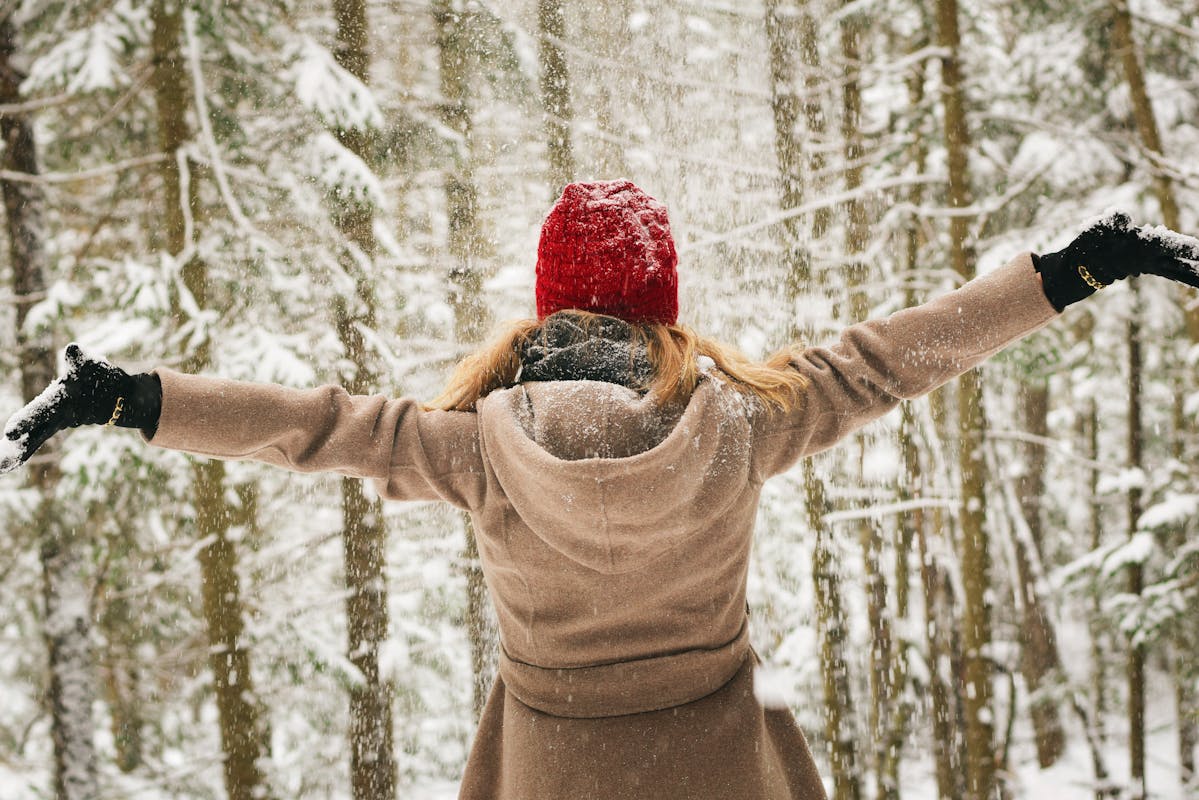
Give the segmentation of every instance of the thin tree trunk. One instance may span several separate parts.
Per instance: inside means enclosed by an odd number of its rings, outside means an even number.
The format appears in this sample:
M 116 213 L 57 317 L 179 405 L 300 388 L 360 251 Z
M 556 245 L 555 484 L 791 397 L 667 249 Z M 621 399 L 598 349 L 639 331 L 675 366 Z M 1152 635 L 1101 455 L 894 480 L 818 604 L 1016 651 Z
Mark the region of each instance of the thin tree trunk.
M 909 544 L 900 548 L 901 558 L 913 540 L 917 546 L 924 610 L 924 628 L 930 674 L 929 701 L 932 718 L 932 740 L 939 800 L 955 800 L 961 796 L 959 755 L 961 734 L 958 728 L 951 676 L 943 674 L 942 665 L 950 663 L 949 648 L 946 639 L 949 631 L 939 622 L 953 619 L 953 608 L 946 609 L 941 587 L 947 579 L 928 546 L 929 531 L 943 534 L 943 513 L 937 508 L 930 516 L 918 509 L 906 517 L 910 531 Z M 915 417 L 911 403 L 904 403 L 900 433 L 904 472 L 908 485 L 914 487 L 910 497 L 918 499 L 929 481 L 924 474 L 915 437 Z M 905 235 L 905 265 L 910 276 L 919 268 L 919 252 L 924 238 L 917 220 L 913 217 L 908 220 Z M 916 110 L 922 105 L 924 97 L 925 65 L 922 61 L 908 81 L 909 106 Z M 916 173 L 923 174 L 926 168 L 927 152 L 926 137 L 917 136 L 913 145 L 913 160 Z M 909 189 L 908 202 L 917 209 L 923 201 L 923 185 L 916 183 Z M 917 298 L 909 287 L 905 292 L 905 306 L 913 306 Z M 919 49 L 927 43 L 919 42 L 913 48 Z
M 1032 541 L 1018 535 L 1013 539 L 1021 602 L 1022 622 L 1020 630 L 1021 652 L 1021 670 L 1029 690 L 1038 761 L 1042 769 L 1052 766 L 1061 756 L 1066 745 L 1057 702 L 1046 690 L 1059 675 L 1061 668 L 1053 625 L 1047 617 L 1039 583 L 1042 578 L 1040 565 L 1043 561 L 1043 531 L 1042 516 L 1046 462 L 1044 446 L 1040 443 L 1026 443 L 1023 448 L 1025 473 L 1018 484 L 1020 509 Z M 1044 378 L 1033 378 L 1025 382 L 1023 402 L 1024 421 L 1027 432 L 1043 439 L 1048 436 L 1049 386 Z
M 449 277 L 452 288 L 449 300 L 455 314 L 455 333 L 460 342 L 477 342 L 487 328 L 489 316 L 482 293 L 483 273 L 478 262 L 482 249 L 477 204 L 478 193 L 473 172 L 470 149 L 472 122 L 469 100 L 470 62 L 467 21 L 451 0 L 435 0 L 432 7 L 437 30 L 442 104 L 442 122 L 457 135 L 455 158 L 445 176 L 445 189 L 449 222 L 449 250 L 452 261 Z M 476 722 L 480 717 L 495 674 L 497 637 L 480 560 L 472 520 L 463 513 L 465 537 L 463 560 L 467 581 L 467 626 L 474 675 L 473 710 Z
M 868 716 L 872 743 L 871 758 L 876 780 L 876 797 L 880 800 L 895 800 L 898 796 L 898 752 L 889 732 L 894 724 L 897 666 L 895 658 L 891 613 L 887 606 L 888 587 L 881 565 L 885 541 L 880 526 L 869 520 L 862 520 L 857 528 L 862 549 L 867 607 L 871 638 L 869 680 L 871 702 Z M 862 180 L 864 148 L 861 127 L 861 100 L 859 80 L 861 16 L 853 12 L 843 14 L 840 23 L 840 49 L 844 70 L 841 88 L 841 130 L 843 145 L 845 191 L 852 193 L 860 187 Z M 866 320 L 869 304 L 864 286 L 867 270 L 862 255 L 869 241 L 870 229 L 865 202 L 856 197 L 846 204 L 845 250 L 849 258 L 846 279 L 849 291 L 849 323 Z M 865 434 L 857 434 L 859 450 L 864 453 L 867 443 Z
M 807 179 L 804 164 L 805 156 L 800 138 L 801 105 L 796 85 L 797 77 L 793 54 L 799 41 L 799 11 L 787 0 L 766 0 L 765 23 L 769 58 L 771 101 L 774 129 L 774 149 L 778 165 L 779 176 L 780 206 L 784 209 L 801 206 Z M 800 218 L 792 217 L 783 222 L 784 246 L 784 263 L 788 297 L 796 298 L 811 285 L 812 274 L 808 247 Z
M 1090 588 L 1091 609 L 1090 618 L 1091 658 L 1092 662 L 1091 688 L 1096 740 L 1102 744 L 1106 741 L 1105 717 L 1107 712 L 1107 672 L 1105 636 L 1099 624 L 1103 614 L 1103 597 L 1097 575 Z M 1098 492 L 1098 473 L 1094 470 L 1088 470 L 1087 499 L 1088 509 L 1087 522 L 1091 552 L 1096 551 L 1102 544 L 1102 530 Z M 1099 458 L 1098 435 L 1099 420 L 1096 400 L 1092 397 L 1088 400 L 1084 414 L 1086 430 L 1087 458 L 1095 463 Z
M 818 44 L 818 33 L 815 16 L 822 10 L 820 3 L 804 2 L 797 7 L 791 2 L 791 13 L 796 17 L 799 50 L 803 71 L 803 91 L 800 104 L 807 128 L 807 139 L 810 145 L 807 151 L 808 184 L 813 195 L 819 195 L 825 187 L 825 179 L 820 177 L 825 170 L 825 162 L 822 147 L 825 143 L 827 125 L 822 98 L 824 77 L 821 73 L 821 61 Z M 828 206 L 815 210 L 812 216 L 812 237 L 821 238 L 827 231 L 832 219 L 832 210 Z
M 845 654 L 847 627 L 840 586 L 824 518 L 829 508 L 824 484 L 817 474 L 810 458 L 802 463 L 806 511 L 810 530 L 815 534 L 812 565 L 816 602 L 824 707 L 824 732 L 833 780 L 833 800 L 856 800 L 862 796 L 857 766 L 852 697 Z M 801 109 L 795 86 L 795 64 L 791 57 L 801 31 L 796 22 L 801 12 L 791 3 L 767 0 L 765 21 L 771 85 L 771 103 L 775 129 L 775 152 L 779 167 L 780 207 L 785 210 L 801 206 L 805 191 L 804 156 L 798 131 Z M 793 316 L 786 334 L 791 341 L 799 339 L 795 308 L 804 291 L 811 291 L 812 277 L 808 252 L 798 218 L 791 218 L 784 226 L 784 293 Z
M 986 471 L 984 453 L 986 426 L 981 375 L 976 369 L 959 378 L 958 404 L 959 460 L 961 498 L 961 561 L 964 590 L 963 634 L 967 762 L 966 767 L 967 797 L 973 800 L 989 800 L 996 796 L 996 766 L 993 728 L 992 669 L 988 651 L 991 643 L 990 576 L 990 547 L 986 523 Z M 947 52 L 941 60 L 949 206 L 960 211 L 972 204 L 968 167 L 969 131 L 965 113 L 965 102 L 960 55 L 957 0 L 936 0 L 938 44 Z M 953 268 L 964 281 L 974 276 L 973 254 L 969 236 L 969 217 L 962 212 L 950 217 L 950 259 Z
M 1196 688 L 1196 681 L 1199 676 L 1199 665 L 1194 664 L 1194 654 L 1199 652 L 1199 636 L 1192 626 L 1180 625 L 1174 629 L 1171 639 L 1170 666 L 1174 681 L 1176 718 L 1178 727 L 1178 739 L 1180 778 L 1184 787 L 1191 788 L 1196 778 L 1196 748 L 1199 744 L 1199 692 Z M 1183 374 L 1178 374 L 1176 369 L 1173 391 L 1173 431 L 1171 454 L 1176 464 L 1186 463 L 1185 437 L 1189 428 L 1185 407 L 1188 388 Z M 1187 544 L 1187 525 L 1175 525 L 1169 536 L 1176 553 Z
M 1130 793 L 1133 800 L 1143 800 L 1147 795 L 1145 736 L 1145 680 L 1146 646 L 1134 638 L 1129 644 L 1127 664 L 1130 776 Z M 1140 332 L 1140 306 L 1138 285 L 1134 282 L 1131 288 L 1134 300 L 1127 327 L 1129 380 L 1127 454 L 1127 467 L 1134 470 L 1143 469 L 1142 382 L 1143 372 Z M 1133 486 L 1129 491 L 1127 500 L 1128 534 L 1131 539 L 1137 532 L 1137 524 L 1142 512 L 1141 488 Z M 1134 596 L 1139 596 L 1144 588 L 1143 566 L 1139 562 L 1128 565 L 1127 591 Z
M 105 698 L 111 713 L 111 731 L 115 753 L 115 763 L 122 772 L 131 773 L 143 764 L 143 748 L 142 729 L 144 722 L 139 694 L 142 675 L 131 648 L 119 641 L 129 635 L 131 623 L 126 610 L 118 607 L 127 605 L 124 601 L 118 601 L 116 610 L 110 606 L 102 623 L 108 646 L 102 657 L 103 664 L 102 671 Z
M 1131 97 L 1134 117 L 1142 145 L 1148 153 L 1154 168 L 1154 191 L 1158 200 L 1163 222 L 1169 227 L 1177 230 L 1180 226 L 1178 205 L 1170 177 L 1159 163 L 1164 154 L 1156 119 L 1133 37 L 1132 22 L 1127 0 L 1112 0 L 1112 43 L 1121 60 Z M 1130 755 L 1135 792 L 1145 793 L 1144 732 L 1144 647 L 1133 646 L 1129 656 L 1128 674 L 1130 697 L 1129 715 L 1131 730 Z M 1193 769 L 1195 728 L 1193 723 L 1179 726 L 1180 753 L 1186 753 L 1183 763 L 1190 761 Z M 1191 308 L 1185 311 L 1186 327 L 1189 339 L 1193 342 L 1199 341 L 1199 309 Z M 1143 584 L 1143 574 L 1140 565 L 1133 565 L 1129 575 L 1129 591 L 1139 594 Z M 1129 452 L 1131 461 L 1135 452 L 1139 464 L 1140 431 L 1130 427 Z M 1130 364 L 1135 356 L 1139 368 L 1139 343 L 1132 339 L 1134 332 L 1130 323 Z M 1139 492 L 1132 491 L 1129 500 L 1129 514 L 1140 511 Z M 1130 397 L 1130 426 L 1139 426 L 1139 420 L 1132 417 L 1132 403 Z M 1136 517 L 1130 517 L 1130 528 L 1135 528 Z
M 49 686 L 47 693 L 54 753 L 54 796 L 60 800 L 88 800 L 99 796 L 92 710 L 96 697 L 96 673 L 91 641 L 90 593 L 84 570 L 86 542 L 75 528 L 63 525 L 54 496 L 60 476 L 56 449 L 52 445 L 41 451 L 47 458 L 29 466 L 29 483 L 41 495 L 34 518 L 38 539 L 43 581 L 44 618 L 43 631 L 48 653 Z M 55 378 L 55 355 L 49 331 L 29 331 L 25 323 L 31 308 L 47 286 L 43 217 L 45 198 L 37 183 L 0 180 L 6 214 L 12 289 L 16 299 L 15 332 L 23 401 L 30 402 Z M 21 113 L 0 114 L 0 134 L 4 141 L 3 169 L 34 176 L 39 173 L 33 120 Z M 0 104 L 20 104 L 23 72 L 17 63 L 18 33 L 10 11 L 0 22 Z
M 1179 207 L 1171 178 L 1161 163 L 1165 155 L 1152 102 L 1148 92 L 1133 33 L 1133 24 L 1127 0 L 1111 0 L 1112 14 L 1111 36 L 1113 49 L 1120 59 L 1128 86 L 1137 130 L 1143 147 L 1147 152 L 1153 171 L 1153 191 L 1158 201 L 1163 224 L 1174 230 L 1181 230 Z M 1191 343 L 1199 342 L 1199 308 L 1188 308 L 1183 300 L 1186 331 Z
M 1137 131 L 1153 167 L 1153 186 L 1164 224 L 1173 230 L 1181 230 L 1179 207 L 1171 178 L 1160 162 L 1165 156 L 1154 110 L 1135 43 L 1132 20 L 1127 0 L 1112 0 L 1113 17 L 1112 32 L 1112 45 L 1120 57 L 1130 94 Z M 1178 729 L 1180 764 L 1187 782 L 1193 777 L 1195 769 L 1195 749 L 1199 736 L 1199 725 L 1194 717 L 1196 700 L 1194 686 L 1188 687 L 1185 680 L 1177 680 Z M 1191 343 L 1199 343 L 1199 308 L 1180 298 L 1184 314 L 1186 333 Z M 1176 426 L 1175 436 L 1178 441 L 1188 433 L 1189 424 Z
M 566 18 L 563 0 L 538 0 L 539 55 L 540 65 L 540 90 L 545 119 L 544 125 L 549 159 L 549 178 L 555 197 L 562 187 L 574 180 L 575 170 L 571 126 L 574 116 L 570 86 L 570 78 L 566 56 L 559 44 L 566 36 Z
M 824 737 L 829 756 L 833 782 L 832 800 L 858 800 L 862 795 L 858 773 L 852 697 L 846 655 L 848 629 L 840 586 L 828 530 L 822 517 L 831 510 L 826 497 L 824 484 L 815 473 L 812 459 L 803 461 L 803 478 L 809 528 L 815 535 L 812 567 L 815 592 L 824 706 Z
M 211 541 L 199 553 L 202 587 L 202 605 L 210 647 L 209 663 L 212 670 L 221 731 L 225 785 L 230 800 L 261 800 L 269 791 L 258 762 L 266 753 L 266 744 L 252 682 L 249 652 L 242 637 L 244 613 L 240 595 L 236 548 L 228 536 L 232 517 L 224 496 L 224 463 L 217 461 L 197 461 L 192 463 L 192 493 L 197 539 Z M 187 114 L 189 99 L 187 69 L 181 45 L 182 8 L 169 0 L 156 0 L 150 13 L 153 25 L 152 42 L 156 67 L 153 79 L 160 151 L 175 156 L 190 136 Z M 168 253 L 178 258 L 188 248 L 186 208 L 196 209 L 196 182 L 185 181 L 178 162 L 174 157 L 161 161 L 165 245 Z M 183 282 L 200 308 L 207 308 L 207 268 L 201 259 L 193 256 L 182 266 Z M 209 365 L 209 348 L 205 342 L 185 357 L 184 370 L 191 372 L 201 371 Z M 175 296 L 172 311 L 179 316 L 179 300 Z
M 350 789 L 355 800 L 390 800 L 396 796 L 397 768 L 394 752 L 393 686 L 380 674 L 379 649 L 389 632 L 386 579 L 386 532 L 380 499 L 367 497 L 360 479 L 343 478 L 341 482 L 348 656 L 363 678 L 350 687 Z M 342 257 L 343 267 L 353 276 L 356 290 L 351 298 L 338 297 L 334 307 L 337 332 L 351 369 L 340 377 L 348 392 L 361 395 L 378 390 L 378 375 L 362 331 L 375 328 L 376 300 L 369 272 L 361 267 L 359 259 L 373 260 L 378 250 L 373 228 L 375 208 L 346 197 L 332 198 L 334 222 L 356 254 L 347 250 Z M 364 84 L 369 84 L 370 32 L 365 0 L 333 0 L 332 9 L 336 25 L 336 62 Z M 372 132 L 358 128 L 341 128 L 334 131 L 340 143 L 368 164 L 372 162 Z
M 1193 789 L 1196 782 L 1196 749 L 1199 745 L 1199 694 L 1195 687 L 1195 674 L 1194 655 L 1196 651 L 1194 630 L 1187 630 L 1176 635 L 1171 651 L 1171 666 L 1174 682 L 1176 719 L 1179 727 L 1178 748 L 1180 771 L 1180 781 L 1186 789 Z
M 602 178 L 613 178 L 631 174 L 624 148 L 623 133 L 619 120 L 626 119 L 629 99 L 629 88 L 621 81 L 613 81 L 606 70 L 600 79 L 591 81 L 588 93 L 593 99 L 591 104 L 601 135 L 588 149 L 589 158 L 585 162 L 593 167 L 592 174 Z M 632 11 L 629 0 L 608 0 L 603 3 L 589 4 L 582 16 L 582 24 L 587 32 L 587 40 L 601 57 L 611 62 L 621 63 L 633 47 L 629 21 Z M 602 64 L 598 70 L 610 69 Z

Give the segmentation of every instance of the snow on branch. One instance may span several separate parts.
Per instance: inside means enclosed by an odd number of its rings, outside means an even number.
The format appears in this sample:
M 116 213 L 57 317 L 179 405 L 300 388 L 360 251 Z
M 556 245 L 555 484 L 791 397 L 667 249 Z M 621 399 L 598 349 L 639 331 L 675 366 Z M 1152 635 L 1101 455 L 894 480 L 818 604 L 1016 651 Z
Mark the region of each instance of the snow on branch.
M 888 189 L 921 184 L 936 184 L 943 183 L 945 179 L 943 175 L 925 175 L 902 176 L 881 180 L 861 186 L 854 190 L 824 195 L 814 200 L 769 216 L 755 222 L 740 226 L 718 234 L 689 242 L 678 247 L 680 253 L 703 249 L 736 240 L 823 208 L 834 207 L 855 199 L 860 199 Z
M 118 2 L 106 10 L 102 16 L 84 28 L 62 34 L 48 51 L 35 60 L 21 86 L 21 94 L 33 94 L 39 89 L 50 87 L 62 88 L 68 96 L 116 89 L 129 83 L 129 77 L 120 64 L 121 55 L 127 51 L 130 42 L 143 39 L 147 32 L 148 9 L 132 2 Z
M 377 176 L 362 159 L 345 147 L 330 133 L 322 132 L 313 140 L 312 145 L 315 155 L 313 162 L 317 167 L 315 178 L 328 191 L 341 199 L 382 208 L 385 203 L 385 195 Z
M 230 187 L 212 128 L 206 100 L 196 32 L 196 15 L 194 10 L 189 9 L 184 12 L 184 25 L 188 48 L 188 56 L 193 85 L 193 92 L 197 115 L 204 144 L 209 153 L 212 169 L 221 195 L 235 224 L 248 233 L 257 235 L 264 240 L 266 239 L 245 216 Z
M 1137 529 L 1144 531 L 1175 525 L 1180 525 L 1194 518 L 1199 512 L 1199 495 L 1177 495 L 1171 496 L 1147 509 L 1137 520 Z
M 945 498 L 918 498 L 915 499 L 827 513 L 822 517 L 822 521 L 828 525 L 844 522 L 866 519 L 878 519 L 885 516 L 901 514 L 913 510 L 927 508 L 936 508 L 957 509 L 960 504 L 957 500 Z
M 1040 446 L 1077 465 L 1096 472 L 1112 474 L 1116 474 L 1118 469 L 1111 464 L 1081 457 L 1071 449 L 1068 444 L 1051 437 L 1040 436 L 1023 431 L 994 429 L 987 432 L 987 438 L 997 440 L 1011 440 Z
M 329 51 L 306 37 L 291 72 L 297 97 L 304 106 L 317 114 L 325 123 L 334 128 L 363 130 L 381 127 L 383 118 L 381 111 L 369 87 L 348 71 L 339 65 Z
M 132 158 L 98 167 L 74 172 L 51 172 L 40 174 L 32 174 L 18 171 L 0 170 L 0 180 L 18 182 L 41 184 L 56 184 L 89 181 L 98 177 L 140 167 L 156 164 L 168 158 L 167 154 L 158 153 Z

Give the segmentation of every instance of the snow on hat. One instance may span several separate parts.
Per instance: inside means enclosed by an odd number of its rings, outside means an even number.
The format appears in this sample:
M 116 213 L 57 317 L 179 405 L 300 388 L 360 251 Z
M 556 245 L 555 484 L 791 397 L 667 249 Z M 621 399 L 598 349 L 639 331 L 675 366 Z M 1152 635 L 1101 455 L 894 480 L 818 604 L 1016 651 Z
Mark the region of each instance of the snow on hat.
M 538 250 L 536 289 L 537 312 L 539 320 L 563 309 L 576 309 L 614 316 L 630 322 L 676 323 L 677 315 L 677 256 L 665 206 L 626 180 L 568 184 L 550 211 L 542 227 Z

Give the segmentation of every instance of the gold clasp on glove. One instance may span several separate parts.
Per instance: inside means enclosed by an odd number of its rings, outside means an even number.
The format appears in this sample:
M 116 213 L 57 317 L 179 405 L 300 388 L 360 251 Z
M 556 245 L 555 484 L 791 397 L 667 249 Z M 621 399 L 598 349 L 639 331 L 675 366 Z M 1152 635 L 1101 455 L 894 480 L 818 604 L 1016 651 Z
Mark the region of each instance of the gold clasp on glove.
M 113 426 L 121 416 L 124 409 L 123 403 L 124 399 L 123 397 L 118 397 L 114 410 L 110 419 L 106 424 L 106 426 Z
M 1108 285 L 1101 282 L 1094 277 L 1085 266 L 1080 264 L 1077 268 L 1080 277 L 1092 288 L 1096 290 L 1100 290 L 1104 288 Z

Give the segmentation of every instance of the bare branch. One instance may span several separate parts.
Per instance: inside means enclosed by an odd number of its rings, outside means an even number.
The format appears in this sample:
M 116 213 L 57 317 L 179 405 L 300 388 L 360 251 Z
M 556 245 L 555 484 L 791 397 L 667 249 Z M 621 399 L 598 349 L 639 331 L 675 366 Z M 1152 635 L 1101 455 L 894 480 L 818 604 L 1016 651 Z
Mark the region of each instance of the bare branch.
M 128 159 L 99 167 L 69 173 L 53 172 L 34 175 L 17 171 L 0 170 L 0 180 L 47 185 L 89 181 L 107 175 L 158 163 L 169 157 L 164 154 L 159 153 Z

